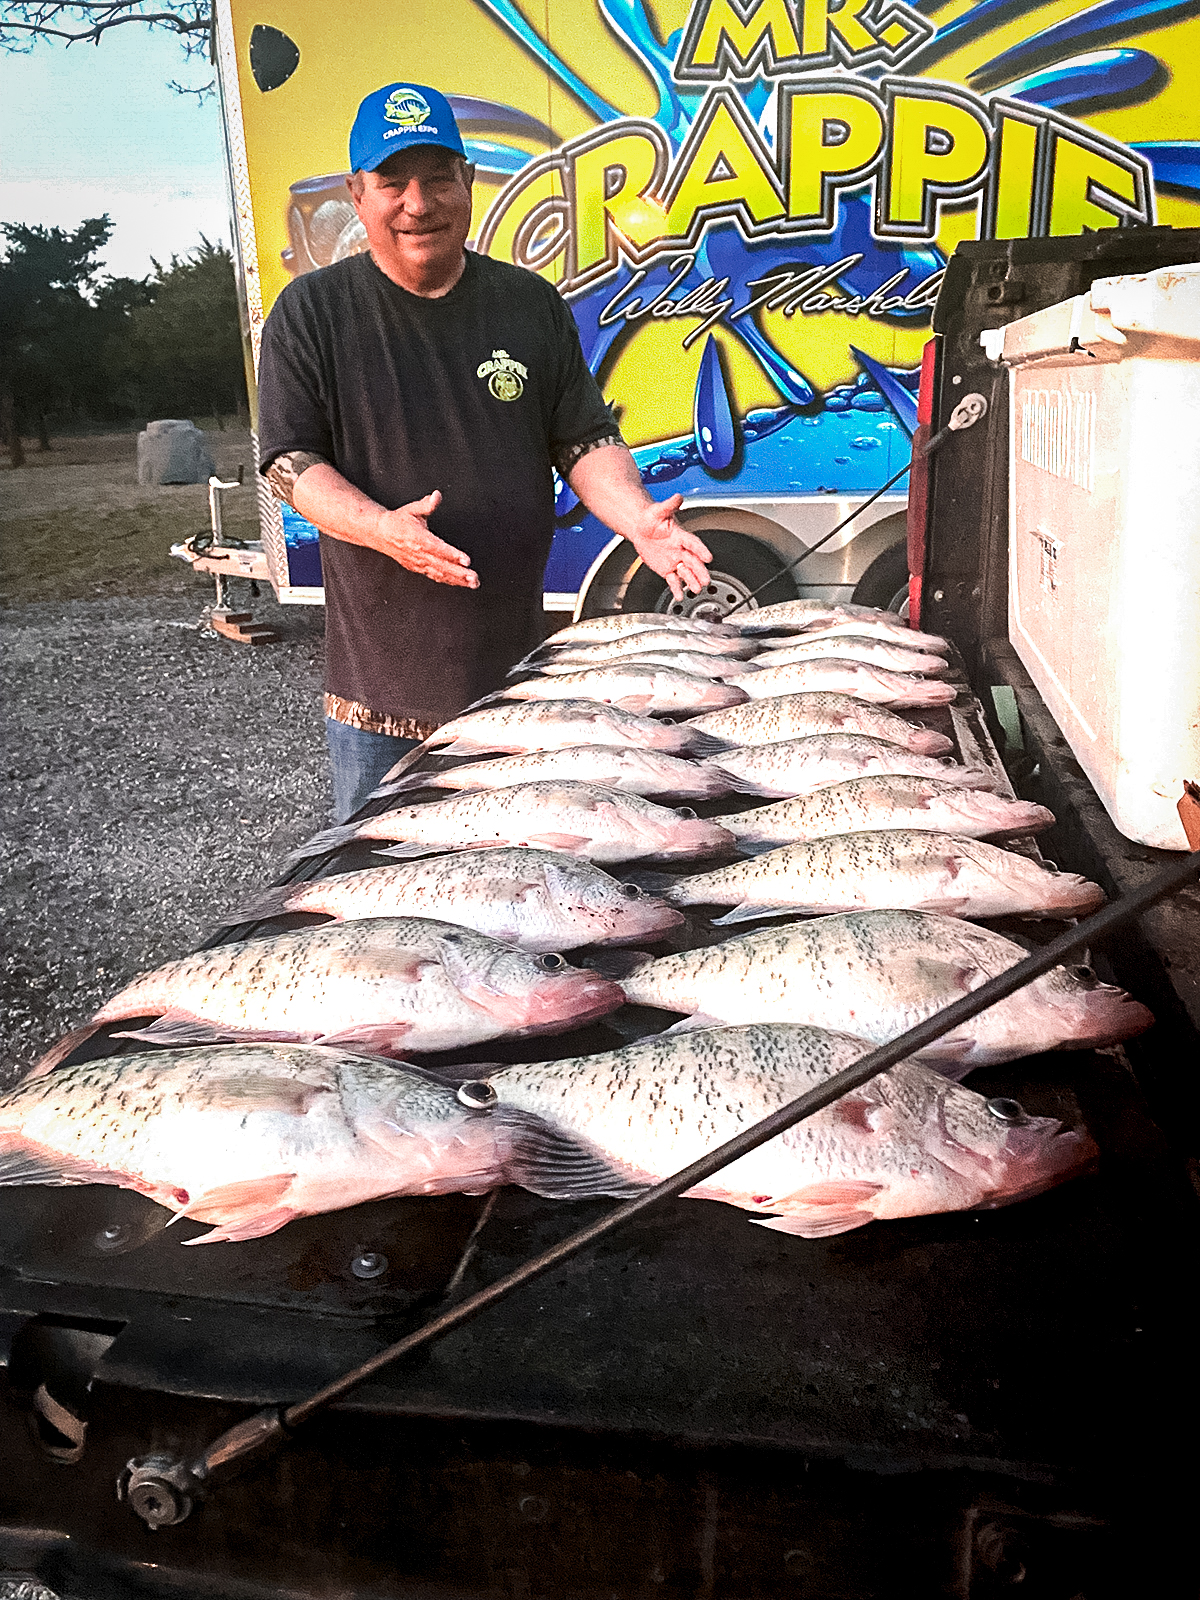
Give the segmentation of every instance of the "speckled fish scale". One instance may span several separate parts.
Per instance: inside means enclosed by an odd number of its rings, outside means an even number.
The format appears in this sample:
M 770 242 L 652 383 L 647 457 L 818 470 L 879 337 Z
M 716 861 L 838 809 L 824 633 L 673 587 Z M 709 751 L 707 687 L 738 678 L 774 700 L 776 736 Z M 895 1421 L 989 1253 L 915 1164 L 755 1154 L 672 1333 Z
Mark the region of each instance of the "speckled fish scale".
M 821 657 L 775 667 L 765 666 L 752 673 L 729 673 L 727 682 L 742 688 L 751 698 L 759 699 L 806 690 L 824 690 L 848 694 L 874 703 L 898 707 L 917 707 L 949 704 L 957 697 L 955 688 L 942 680 L 886 670 L 862 662 L 831 657 Z
M 842 733 L 815 735 L 763 745 L 748 746 L 710 758 L 712 763 L 739 780 L 746 791 L 768 796 L 789 797 L 811 792 L 824 786 L 871 774 L 927 777 L 969 788 L 992 788 L 998 781 L 987 769 L 963 767 L 947 759 L 922 755 L 883 740 L 859 734 Z
M 751 664 L 761 667 L 788 665 L 799 661 L 828 658 L 858 661 L 890 671 L 923 675 L 938 675 L 948 670 L 944 656 L 919 651 L 886 641 L 849 636 L 819 635 L 813 638 L 803 637 L 788 645 L 764 650 L 752 658 Z
M 559 700 L 507 701 L 469 712 L 443 725 L 426 741 L 430 749 L 457 754 L 481 754 L 489 751 L 519 753 L 578 745 L 599 745 L 652 749 L 679 755 L 700 751 L 709 741 L 707 734 L 683 726 L 668 724 L 584 697 Z
M 357 838 L 404 841 L 385 853 L 400 858 L 433 850 L 458 850 L 515 844 L 560 851 L 598 861 L 622 861 L 640 858 L 719 854 L 732 848 L 732 837 L 715 823 L 698 820 L 689 808 L 668 808 L 638 796 L 584 783 L 541 781 L 493 790 L 473 791 L 421 805 L 399 808 L 316 835 L 296 853 L 297 859 L 318 854 Z
M 676 648 L 642 652 L 608 664 L 642 668 L 663 667 L 695 677 L 711 679 L 723 679 L 732 671 L 745 672 L 758 670 L 755 661 L 732 659 L 726 656 L 705 655 L 695 652 Z M 531 665 L 539 673 L 553 677 L 572 675 L 584 670 L 597 670 L 579 662 L 561 660 L 555 656 Z
M 679 1170 L 858 1060 L 870 1047 L 860 1038 L 808 1026 L 754 1025 L 659 1036 L 614 1052 L 503 1069 L 490 1077 L 500 1114 L 516 1112 L 532 1121 L 514 1129 L 509 1171 L 515 1181 L 548 1198 L 630 1194 Z M 755 1213 L 751 1219 L 777 1231 L 816 1238 L 845 1231 L 873 1220 L 1000 1204 L 1047 1187 L 1085 1167 L 1096 1153 L 1085 1133 L 1061 1132 L 1059 1121 L 1033 1118 L 1014 1130 L 990 1113 L 984 1098 L 915 1063 L 905 1062 L 717 1172 L 687 1195 L 726 1202 Z
M 746 691 L 732 682 L 719 682 L 674 670 L 669 667 L 613 664 L 585 671 L 549 677 L 540 677 L 509 685 L 503 691 L 505 698 L 526 700 L 590 698 L 644 715 L 713 710 L 741 703 L 746 697 Z M 746 673 L 747 680 L 759 674 Z
M 575 622 L 557 631 L 543 642 L 546 647 L 577 643 L 592 643 L 600 640 L 619 639 L 650 631 L 666 631 L 680 635 L 697 633 L 719 638 L 737 638 L 739 630 L 725 625 L 666 613 L 650 612 L 646 613 L 618 613 Z
M 329 1048 L 279 1044 L 214 1046 L 105 1058 L 28 1078 L 0 1098 L 0 1184 L 108 1184 L 135 1189 L 182 1215 L 217 1224 L 216 1231 L 185 1241 L 196 1244 L 249 1239 L 272 1233 L 292 1219 L 400 1194 L 481 1193 L 503 1181 L 507 1149 L 499 1123 L 464 1106 L 451 1089 L 411 1069 Z
M 588 862 L 559 853 L 521 848 L 501 848 L 431 858 L 274 887 L 235 913 L 238 921 L 254 921 L 291 912 L 316 912 L 350 920 L 378 917 L 417 916 L 468 927 L 532 953 L 546 953 L 590 944 L 611 945 L 654 940 L 683 921 L 682 914 Z
M 98 1010 L 93 1023 L 148 1016 L 160 1018 L 151 1028 L 132 1035 L 163 1043 L 185 1043 L 213 1038 L 261 1038 L 363 1045 L 385 1053 L 399 1049 L 426 1051 L 452 1049 L 509 1033 L 553 1031 L 611 1010 L 621 999 L 616 987 L 568 967 L 560 958 L 530 955 L 469 929 L 427 919 L 400 917 L 338 923 L 218 946 L 169 963 L 134 980 Z
M 947 754 L 953 747 L 953 741 L 943 734 L 917 726 L 891 711 L 841 692 L 801 691 L 752 701 L 736 707 L 691 718 L 687 725 L 736 746 L 758 745 L 825 733 L 856 733 L 893 743 L 923 755 Z
M 949 649 L 949 642 L 941 637 L 910 629 L 893 613 L 870 607 L 797 599 L 750 611 L 734 613 L 728 620 L 748 637 L 771 632 L 811 635 L 836 633 L 887 640 L 907 647 L 945 655 Z M 778 642 L 785 644 L 794 642 L 786 637 Z
M 905 910 L 883 910 L 834 915 L 735 936 L 720 944 L 648 961 L 621 982 L 629 1001 L 730 1024 L 764 1021 L 807 1023 L 886 1042 L 1025 957 L 1024 948 L 998 934 L 956 918 Z M 1087 969 L 1058 967 L 930 1046 L 920 1058 L 958 1076 L 975 1067 L 1045 1050 L 1109 1044 L 1142 1031 L 1154 1020 L 1150 1012 L 1118 989 L 1099 983 Z
M 735 908 L 714 922 L 723 925 L 786 911 L 810 914 L 897 907 L 969 917 L 1034 916 L 1072 917 L 1090 913 L 1105 901 L 1099 886 L 1075 874 L 1057 873 L 1028 858 L 980 841 L 933 832 L 892 829 L 837 835 L 806 843 L 785 845 L 755 859 L 679 880 L 665 895 L 675 906 L 724 905 Z
M 739 851 L 772 849 L 776 846 L 840 834 L 892 828 L 917 828 L 954 833 L 961 837 L 1010 837 L 1031 835 L 1053 825 L 1055 815 L 1044 807 L 981 790 L 969 790 L 941 779 L 876 775 L 844 781 L 806 794 L 722 818 L 722 824 L 737 838 Z
M 760 648 L 754 642 L 745 640 L 732 629 L 725 633 L 686 629 L 648 629 L 590 643 L 556 644 L 550 640 L 524 659 L 526 665 L 544 658 L 564 662 L 571 661 L 582 667 L 620 660 L 629 660 L 658 651 L 684 651 L 721 658 L 748 658 Z
M 427 788 L 460 790 L 497 789 L 535 781 L 573 781 L 589 783 L 645 797 L 669 795 L 684 799 L 720 798 L 734 790 L 737 781 L 707 763 L 688 761 L 659 752 L 620 746 L 572 746 L 461 765 L 442 772 L 415 772 L 375 790 L 377 796 Z

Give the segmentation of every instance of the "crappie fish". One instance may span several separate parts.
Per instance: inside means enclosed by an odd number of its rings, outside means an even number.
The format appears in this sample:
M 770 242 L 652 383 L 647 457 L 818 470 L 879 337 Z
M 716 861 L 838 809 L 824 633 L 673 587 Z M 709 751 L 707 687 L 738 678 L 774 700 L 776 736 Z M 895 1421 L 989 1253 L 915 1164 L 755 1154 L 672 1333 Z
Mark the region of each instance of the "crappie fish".
M 917 707 L 950 704 L 957 697 L 954 686 L 942 680 L 875 667 L 863 662 L 833 657 L 821 657 L 776 667 L 766 666 L 751 673 L 730 672 L 725 680 L 729 685 L 739 687 L 751 698 L 760 699 L 802 691 L 824 690 L 848 694 L 873 703 L 899 707 Z
M 562 1031 L 609 1012 L 622 1002 L 616 984 L 570 967 L 559 955 L 531 955 L 470 929 L 424 918 L 394 917 L 329 924 L 263 938 L 220 945 L 168 963 L 133 980 L 94 1014 L 93 1025 L 151 1015 L 159 1020 L 129 1036 L 164 1044 L 263 1039 L 360 1046 L 381 1053 L 449 1050 L 495 1037 Z
M 655 750 L 674 755 L 701 755 L 723 747 L 724 743 L 697 729 L 662 722 L 592 700 L 578 699 L 500 702 L 463 715 L 441 726 L 426 742 L 427 746 L 444 754 L 523 753 L 582 745 L 604 745 Z
M 704 1023 L 798 1022 L 854 1033 L 877 1043 L 887 1042 L 1024 958 L 1026 952 L 1016 943 L 970 922 L 935 914 L 904 910 L 882 910 L 833 915 L 735 936 L 721 944 L 647 961 L 620 982 L 630 1002 L 691 1014 Z M 956 1077 L 973 1068 L 1055 1048 L 1084 1048 L 1108 1045 L 1144 1031 L 1155 1020 L 1149 1011 L 1118 988 L 1101 983 L 1088 968 L 1059 966 L 928 1047 L 919 1058 Z
M 884 740 L 854 733 L 812 735 L 763 745 L 748 746 L 709 758 L 711 763 L 737 780 L 744 792 L 773 797 L 793 797 L 853 778 L 874 774 L 933 778 L 970 789 L 993 788 L 998 781 L 987 769 L 964 767 L 946 758 L 921 755 Z
M 685 919 L 662 901 L 578 858 L 541 850 L 503 847 L 481 852 L 466 852 L 277 886 L 237 910 L 236 919 L 249 922 L 292 912 L 315 912 L 346 920 L 413 915 L 470 928 L 528 952 L 546 953 L 588 944 L 615 945 L 654 940 Z
M 740 630 L 725 625 L 677 615 L 672 613 L 616 613 L 575 622 L 549 636 L 543 643 L 543 648 L 578 643 L 592 644 L 598 641 L 620 639 L 651 631 L 667 631 L 675 635 L 704 634 L 713 638 L 736 638 Z
M 781 846 L 748 862 L 741 862 L 679 880 L 663 893 L 675 906 L 724 905 L 734 908 L 713 922 L 719 926 L 782 913 L 815 914 L 898 907 L 965 917 L 1074 917 L 1094 911 L 1106 900 L 1103 889 L 1078 875 L 1053 871 L 1028 858 L 980 841 L 941 833 L 898 829 L 837 835 L 809 842 Z
M 512 1180 L 549 1199 L 632 1194 L 675 1173 L 861 1058 L 871 1047 L 866 1040 L 814 1027 L 767 1024 L 660 1035 L 614 1052 L 504 1068 L 490 1076 L 498 1113 L 531 1118 L 528 1133 L 515 1125 L 509 1170 Z M 903 1062 L 687 1190 L 688 1197 L 723 1201 L 756 1214 L 750 1219 L 776 1231 L 813 1238 L 840 1233 L 874 1220 L 1000 1206 L 1035 1194 L 1091 1166 L 1097 1152 L 1086 1131 L 1064 1130 L 1058 1120 L 1025 1116 L 1005 1122 L 982 1096 L 915 1062 Z
M 1053 825 L 1056 817 L 1046 807 L 981 790 L 971 790 L 941 779 L 877 775 L 843 781 L 775 804 L 724 817 L 721 824 L 734 834 L 740 852 L 751 853 L 833 835 L 897 828 L 924 829 L 967 837 L 1016 837 L 1037 833 Z
M 493 790 L 472 791 L 440 801 L 393 810 L 319 833 L 293 854 L 292 860 L 318 855 L 358 838 L 404 841 L 383 854 L 400 858 L 430 853 L 519 845 L 558 851 L 596 861 L 625 861 L 641 857 L 674 858 L 720 854 L 732 849 L 732 835 L 714 823 L 700 820 L 689 808 L 666 808 L 638 796 L 584 783 L 542 781 Z
M 116 1056 L 28 1077 L 0 1099 L 0 1184 L 109 1184 L 136 1190 L 181 1216 L 216 1225 L 215 1230 L 186 1243 L 207 1244 L 258 1238 L 274 1232 L 291 1220 L 391 1196 L 485 1191 L 503 1182 L 507 1147 L 496 1119 L 462 1105 L 454 1090 L 413 1069 L 326 1047 L 242 1044 Z
M 854 660 L 897 672 L 937 675 L 947 670 L 947 660 L 941 655 L 918 651 L 889 641 L 850 636 L 819 634 L 813 637 L 804 636 L 783 646 L 765 649 L 751 659 L 751 664 L 761 667 L 787 665 L 797 661 L 834 657 L 846 660 Z
M 531 666 L 544 659 L 574 662 L 581 667 L 597 665 L 659 651 L 685 651 L 719 657 L 749 659 L 761 647 L 753 641 L 743 639 L 734 629 L 727 630 L 727 634 L 685 629 L 651 628 L 619 637 L 599 639 L 594 642 L 557 644 L 552 639 L 531 652 L 518 665 Z
M 724 678 L 729 671 L 747 672 L 757 670 L 755 662 L 748 660 L 733 660 L 728 657 L 709 655 L 679 648 L 641 652 L 624 657 L 610 665 L 645 668 L 661 666 L 699 678 Z M 531 666 L 538 672 L 550 676 L 563 676 L 594 669 L 578 662 L 553 656 Z
M 804 691 L 747 702 L 743 705 L 689 719 L 688 725 L 734 746 L 757 745 L 824 733 L 856 733 L 887 741 L 924 755 L 940 755 L 953 749 L 953 741 L 942 733 L 916 726 L 894 712 L 844 693 Z
M 746 700 L 746 691 L 730 682 L 719 682 L 656 665 L 640 666 L 619 663 L 558 676 L 538 677 L 506 686 L 502 694 L 509 700 L 571 699 L 589 698 L 643 715 L 720 709 Z M 746 673 L 747 680 L 758 673 Z
M 376 789 L 376 796 L 427 788 L 465 790 L 508 787 L 525 782 L 547 780 L 581 781 L 644 796 L 670 795 L 685 799 L 720 798 L 737 789 L 737 780 L 707 763 L 693 762 L 636 747 L 601 746 L 572 746 L 462 765 L 439 773 L 415 772 Z
M 892 641 L 905 647 L 945 655 L 950 650 L 949 642 L 942 637 L 911 629 L 894 613 L 871 607 L 799 599 L 735 614 L 728 620 L 743 634 L 750 637 L 767 633 L 813 634 L 840 632 L 844 634 Z M 790 637 L 778 641 L 784 645 L 794 642 Z

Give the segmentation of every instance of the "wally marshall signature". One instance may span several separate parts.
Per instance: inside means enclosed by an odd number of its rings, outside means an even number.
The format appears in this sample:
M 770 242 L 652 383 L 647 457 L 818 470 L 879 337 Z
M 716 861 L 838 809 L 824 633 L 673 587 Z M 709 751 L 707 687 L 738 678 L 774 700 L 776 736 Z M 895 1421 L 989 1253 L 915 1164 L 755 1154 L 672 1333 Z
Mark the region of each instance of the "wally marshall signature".
M 850 316 L 880 317 L 923 310 L 932 310 L 945 269 L 939 269 L 916 284 L 906 295 L 895 292 L 908 273 L 904 268 L 866 294 L 842 292 L 838 280 L 862 262 L 862 253 L 850 254 L 829 266 L 781 265 L 745 285 L 751 297 L 740 306 L 729 292 L 730 277 L 710 277 L 676 297 L 676 292 L 696 267 L 696 253 L 678 256 L 667 264 L 672 279 L 649 299 L 638 293 L 652 268 L 635 269 L 599 314 L 599 326 L 606 327 L 622 321 L 630 323 L 649 317 L 660 319 L 699 316 L 703 320 L 681 340 L 685 349 L 719 322 L 732 323 L 762 307 L 790 316 L 838 312 Z

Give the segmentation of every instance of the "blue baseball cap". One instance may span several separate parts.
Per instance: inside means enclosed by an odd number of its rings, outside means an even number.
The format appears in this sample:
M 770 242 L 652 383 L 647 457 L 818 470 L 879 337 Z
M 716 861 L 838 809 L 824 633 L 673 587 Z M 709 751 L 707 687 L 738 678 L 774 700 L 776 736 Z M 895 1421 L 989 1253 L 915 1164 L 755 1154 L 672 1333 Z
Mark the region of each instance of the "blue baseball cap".
M 351 171 L 372 171 L 395 152 L 419 145 L 429 145 L 443 148 L 465 158 L 464 145 L 449 101 L 437 90 L 421 84 L 397 83 L 382 87 L 366 97 L 360 105 L 350 134 L 349 147 Z

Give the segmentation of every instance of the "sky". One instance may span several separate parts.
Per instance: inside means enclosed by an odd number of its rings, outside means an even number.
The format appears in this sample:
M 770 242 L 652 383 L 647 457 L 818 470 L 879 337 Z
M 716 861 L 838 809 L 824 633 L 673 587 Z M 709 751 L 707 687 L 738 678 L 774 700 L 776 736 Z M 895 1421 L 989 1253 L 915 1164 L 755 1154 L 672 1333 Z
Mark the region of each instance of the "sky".
M 168 34 L 131 26 L 108 31 L 99 45 L 37 43 L 29 54 L 0 54 L 0 221 L 68 227 L 107 211 L 115 227 L 102 259 L 108 273 L 141 278 L 152 270 L 151 257 L 164 263 L 198 244 L 201 235 L 229 244 L 230 232 L 218 104 L 215 94 L 203 102 L 171 91 L 168 81 L 199 85 L 210 77 L 206 62 L 187 63 L 180 44 Z

